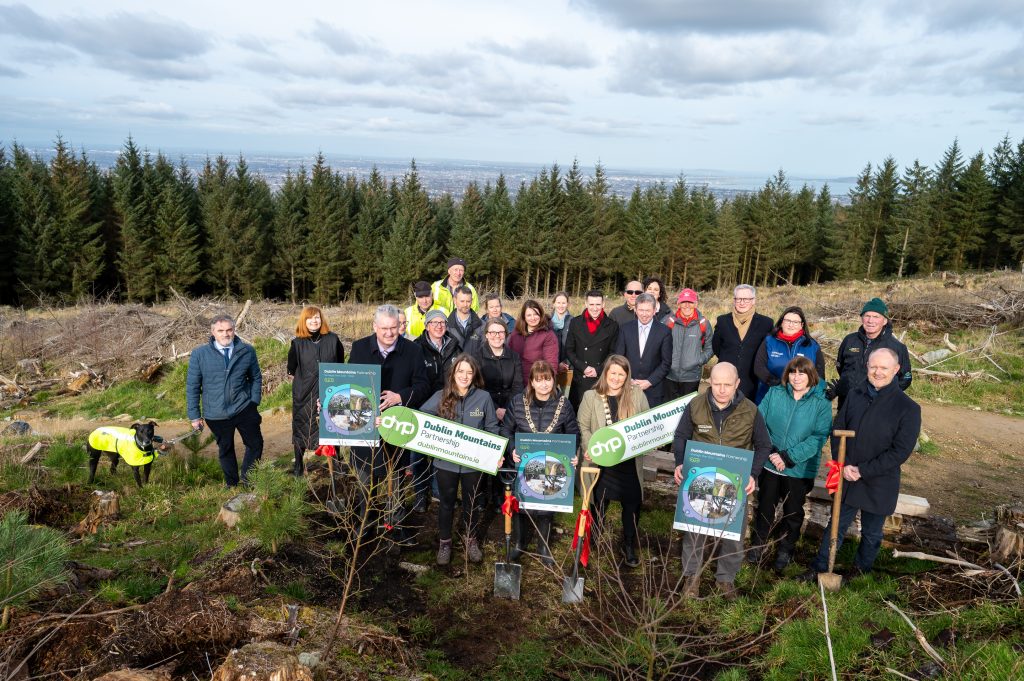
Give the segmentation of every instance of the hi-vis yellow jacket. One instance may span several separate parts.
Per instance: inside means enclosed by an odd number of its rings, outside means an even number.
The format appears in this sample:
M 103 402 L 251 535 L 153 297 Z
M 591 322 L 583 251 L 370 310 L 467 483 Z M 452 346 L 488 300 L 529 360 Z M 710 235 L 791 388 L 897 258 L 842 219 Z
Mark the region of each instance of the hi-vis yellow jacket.
M 421 313 L 419 309 L 418 304 L 414 304 L 405 308 L 405 314 L 407 322 L 407 328 L 406 335 L 411 341 L 422 335 L 425 329 L 425 317 L 426 313 Z M 432 305 L 427 312 L 435 309 L 445 311 L 446 317 L 448 313 L 435 299 Z
M 139 449 L 135 441 L 135 430 L 123 427 L 106 426 L 94 430 L 88 437 L 88 444 L 96 450 L 107 452 L 115 452 L 122 457 L 129 466 L 140 466 L 150 463 L 159 456 L 156 450 L 149 452 Z
M 435 305 L 449 314 L 455 309 L 452 292 L 448 288 L 448 279 L 447 275 L 440 280 L 433 282 L 431 289 Z M 479 305 L 478 294 L 475 288 L 464 279 L 460 285 L 466 286 L 472 292 L 471 309 L 476 312 L 479 312 Z

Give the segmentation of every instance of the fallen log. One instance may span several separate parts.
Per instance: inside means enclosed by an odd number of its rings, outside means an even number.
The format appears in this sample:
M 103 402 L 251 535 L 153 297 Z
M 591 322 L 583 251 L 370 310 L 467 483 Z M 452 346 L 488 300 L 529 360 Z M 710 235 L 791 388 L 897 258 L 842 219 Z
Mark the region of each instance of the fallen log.
M 995 511 L 995 533 L 992 552 L 993 560 L 1000 562 L 1011 562 L 1015 559 L 1024 557 L 1024 506 L 1007 504 L 998 506 Z
M 278 643 L 270 642 L 259 642 L 249 644 L 239 649 L 232 650 L 227 658 L 213 674 L 211 681 L 313 681 L 313 675 L 308 667 L 300 663 L 294 650 Z
M 89 511 L 79 524 L 72 529 L 72 533 L 82 536 L 86 534 L 96 534 L 100 526 L 106 523 L 114 521 L 119 517 L 119 497 L 117 493 L 112 491 L 97 491 L 93 492 Z

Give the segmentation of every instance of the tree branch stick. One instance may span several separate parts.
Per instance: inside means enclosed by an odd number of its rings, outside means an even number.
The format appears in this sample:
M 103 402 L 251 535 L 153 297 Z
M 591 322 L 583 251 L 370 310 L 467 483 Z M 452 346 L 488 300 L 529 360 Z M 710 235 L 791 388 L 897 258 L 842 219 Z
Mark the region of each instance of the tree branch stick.
M 928 642 L 923 633 L 896 605 L 886 599 L 883 602 L 901 616 L 904 621 L 912 628 L 914 634 L 924 651 L 934 660 L 945 669 L 945 661 L 933 647 Z
M 918 552 L 908 552 L 893 550 L 893 558 L 908 558 L 922 560 L 926 560 L 941 563 L 954 565 L 981 570 L 986 570 L 986 568 L 966 561 Z

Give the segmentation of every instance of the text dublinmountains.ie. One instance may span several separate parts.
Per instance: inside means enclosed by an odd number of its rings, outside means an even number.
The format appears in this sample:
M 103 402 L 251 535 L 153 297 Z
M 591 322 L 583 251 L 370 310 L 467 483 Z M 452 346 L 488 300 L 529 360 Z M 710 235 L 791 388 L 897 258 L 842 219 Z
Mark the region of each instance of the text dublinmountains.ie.
M 500 444 L 465 432 L 459 429 L 452 429 L 441 423 L 436 424 L 426 421 L 423 425 L 424 429 L 455 437 L 470 444 L 474 444 L 498 451 L 504 449 Z

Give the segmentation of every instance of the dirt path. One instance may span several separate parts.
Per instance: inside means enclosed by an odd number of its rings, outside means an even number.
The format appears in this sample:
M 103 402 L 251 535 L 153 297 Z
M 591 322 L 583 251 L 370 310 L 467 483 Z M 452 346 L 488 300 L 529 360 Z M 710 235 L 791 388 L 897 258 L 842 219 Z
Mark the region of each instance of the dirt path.
M 1024 474 L 1024 419 L 936 403 L 922 403 L 923 430 L 939 448 L 935 454 L 916 453 L 904 467 L 903 491 L 928 498 L 934 514 L 952 517 L 959 521 L 979 519 L 983 515 L 991 517 L 994 506 L 1003 503 L 1024 501 L 1024 490 L 1021 485 Z
M 923 403 L 923 430 L 939 449 L 937 453 L 916 453 L 904 468 L 902 491 L 927 498 L 934 514 L 950 517 L 962 522 L 991 516 L 993 508 L 1000 503 L 1024 502 L 1024 488 L 1020 483 L 1024 475 L 1024 419 L 935 403 Z M 278 412 L 264 415 L 263 427 L 266 454 L 274 457 L 291 452 L 291 420 L 289 412 Z M 45 419 L 40 415 L 23 412 L 19 417 L 29 421 L 37 432 L 49 434 L 90 431 L 102 423 L 85 419 Z M 167 438 L 186 433 L 190 427 L 187 421 L 162 421 L 158 432 Z M 215 456 L 215 445 L 206 449 Z

